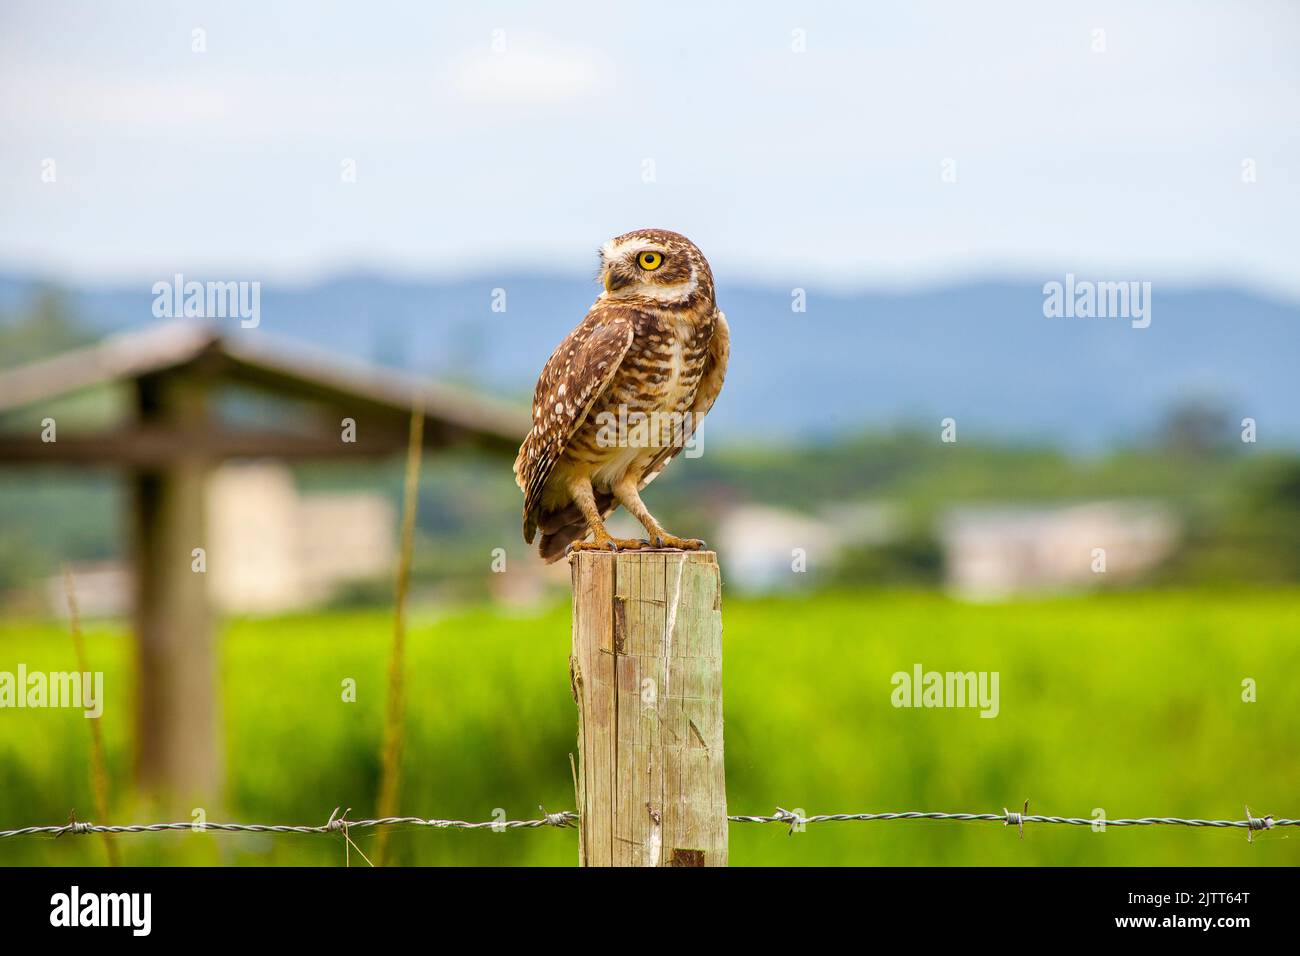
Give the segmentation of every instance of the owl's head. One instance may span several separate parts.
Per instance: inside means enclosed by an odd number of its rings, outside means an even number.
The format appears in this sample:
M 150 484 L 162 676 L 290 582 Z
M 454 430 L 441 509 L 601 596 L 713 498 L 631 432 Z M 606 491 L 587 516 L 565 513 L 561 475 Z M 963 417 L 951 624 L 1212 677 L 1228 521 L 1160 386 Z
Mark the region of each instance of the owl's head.
M 681 305 L 694 301 L 714 302 L 713 277 L 707 261 L 693 242 L 678 233 L 660 229 L 640 229 L 611 239 L 601 247 L 601 274 L 607 298 L 665 305 Z

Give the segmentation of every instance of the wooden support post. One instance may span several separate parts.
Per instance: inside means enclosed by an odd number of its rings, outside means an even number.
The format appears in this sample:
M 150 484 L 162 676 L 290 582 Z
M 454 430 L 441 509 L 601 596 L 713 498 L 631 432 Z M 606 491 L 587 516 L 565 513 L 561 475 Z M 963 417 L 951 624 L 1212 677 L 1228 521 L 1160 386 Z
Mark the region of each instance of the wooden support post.
M 579 713 L 579 766 L 580 864 L 587 866 L 724 866 L 728 863 L 721 676 L 721 586 L 719 569 L 714 552 L 624 552 L 619 554 L 583 551 L 570 558 L 574 585 L 571 678 Z
M 132 476 L 136 589 L 136 782 L 141 795 L 169 810 L 180 811 L 201 805 L 210 811 L 219 805 L 220 776 L 215 649 L 206 573 L 194 570 L 193 549 L 208 546 L 205 534 L 206 487 L 209 463 L 201 454 L 190 453 L 159 467 L 138 470 Z M 200 435 L 207 424 L 207 398 L 204 382 L 174 376 L 142 379 L 138 387 L 141 419 L 186 427 Z

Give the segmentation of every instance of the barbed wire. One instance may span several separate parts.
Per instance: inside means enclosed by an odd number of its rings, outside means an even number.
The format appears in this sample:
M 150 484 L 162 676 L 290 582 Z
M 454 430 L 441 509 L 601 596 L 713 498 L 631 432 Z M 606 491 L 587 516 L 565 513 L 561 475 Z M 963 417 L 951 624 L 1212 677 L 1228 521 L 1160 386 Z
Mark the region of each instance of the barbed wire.
M 493 830 L 534 829 L 544 827 L 575 828 L 581 815 L 574 811 L 546 813 L 537 819 L 469 821 L 408 816 L 349 820 L 336 809 L 325 825 L 259 824 L 188 822 L 118 825 L 97 824 L 73 820 L 66 824 L 0 830 L 0 838 L 43 834 L 54 835 L 100 833 L 118 834 L 178 831 L 204 832 L 209 831 L 312 834 L 343 833 L 353 830 L 393 826 L 412 826 L 439 829 Z M 1066 817 L 1027 814 L 1028 803 L 1022 812 L 983 813 L 912 811 L 804 815 L 777 807 L 772 815 L 729 815 L 728 822 L 749 824 L 786 824 L 793 833 L 807 825 L 831 822 L 881 822 L 903 820 L 932 820 L 958 822 L 995 822 L 1017 827 L 1022 838 L 1025 824 L 1042 824 L 1099 827 L 1179 826 L 1184 827 L 1239 828 L 1252 832 L 1300 825 L 1300 819 L 1276 818 L 1270 815 L 1256 817 L 1246 807 L 1246 820 L 1157 817 L 1121 818 L 1114 819 Z
M 116 834 L 179 831 L 205 832 L 210 831 L 313 834 L 346 832 L 352 830 L 402 825 L 427 827 L 439 829 L 490 829 L 499 830 L 540 828 L 548 826 L 563 828 L 576 826 L 579 815 L 575 812 L 544 813 L 541 818 L 521 820 L 494 820 L 475 822 L 451 819 L 437 819 L 417 817 L 390 817 L 356 820 L 348 820 L 336 810 L 327 823 L 322 825 L 252 824 L 209 822 L 184 822 L 120 825 L 107 825 L 75 821 L 63 825 L 27 827 L 0 831 L 0 838 L 40 834 L 59 836 L 67 834 L 108 833 Z
M 1029 823 L 1097 827 L 1172 826 L 1248 829 L 1252 838 L 1254 831 L 1270 830 L 1276 827 L 1300 826 L 1300 819 L 1276 818 L 1271 815 L 1256 818 L 1247 806 L 1245 820 L 1206 819 L 1173 817 L 1149 817 L 1108 819 L 1104 817 L 1087 818 L 1038 815 L 1029 814 L 1027 800 L 1021 813 L 1004 809 L 1002 813 L 977 813 L 918 811 L 824 814 L 806 816 L 777 807 L 775 814 L 766 816 L 733 815 L 728 817 L 729 822 L 746 823 L 781 823 L 789 825 L 792 834 L 807 824 L 830 822 L 872 822 L 902 820 L 938 820 L 960 822 L 999 822 L 1006 826 L 1016 826 L 1022 839 L 1024 825 Z

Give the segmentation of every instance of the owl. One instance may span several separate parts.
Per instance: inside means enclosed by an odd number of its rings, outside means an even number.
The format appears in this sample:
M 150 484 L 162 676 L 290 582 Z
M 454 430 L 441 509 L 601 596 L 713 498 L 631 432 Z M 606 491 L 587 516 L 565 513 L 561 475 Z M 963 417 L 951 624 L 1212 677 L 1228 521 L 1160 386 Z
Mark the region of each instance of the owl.
M 551 354 L 537 382 L 532 409 L 532 426 L 514 462 L 515 481 L 524 494 L 523 536 L 530 545 L 540 531 L 539 554 L 549 564 L 575 549 L 627 550 L 641 548 L 699 550 L 705 543 L 669 534 L 643 504 L 639 493 L 692 439 L 721 390 L 729 356 L 729 330 L 723 313 L 716 307 L 713 274 L 701 251 L 686 237 L 663 229 L 641 229 L 610 239 L 600 250 L 600 275 L 604 288 L 583 320 Z M 607 531 L 603 520 L 620 504 L 645 527 L 647 539 L 615 539 Z

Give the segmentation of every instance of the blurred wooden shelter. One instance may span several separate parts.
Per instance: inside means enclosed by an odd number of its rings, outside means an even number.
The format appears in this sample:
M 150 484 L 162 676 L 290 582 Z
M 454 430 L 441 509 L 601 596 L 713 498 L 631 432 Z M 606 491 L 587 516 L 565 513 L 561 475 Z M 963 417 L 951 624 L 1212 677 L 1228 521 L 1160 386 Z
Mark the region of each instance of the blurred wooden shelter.
M 206 548 L 205 497 L 208 476 L 215 465 L 229 459 L 323 460 L 394 455 L 405 450 L 412 411 L 421 403 L 425 413 L 423 439 L 426 450 L 468 447 L 511 458 L 529 425 L 528 413 L 518 407 L 414 376 L 239 328 L 219 329 L 195 320 L 176 320 L 112 336 L 94 345 L 0 372 L 0 414 L 10 427 L 0 434 L 0 466 L 113 467 L 122 471 L 131 491 L 129 523 L 135 586 L 133 615 L 136 644 L 135 778 L 141 793 L 170 803 L 199 797 L 215 802 L 221 788 L 217 674 L 213 615 L 205 574 L 196 570 L 199 548 Z M 120 414 L 86 428 L 60 421 L 59 401 L 98 387 L 115 391 Z

